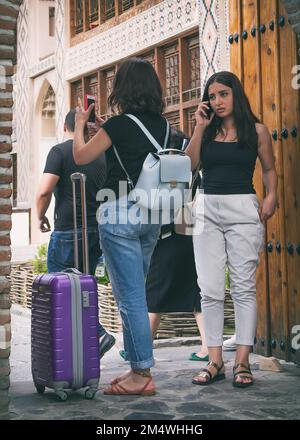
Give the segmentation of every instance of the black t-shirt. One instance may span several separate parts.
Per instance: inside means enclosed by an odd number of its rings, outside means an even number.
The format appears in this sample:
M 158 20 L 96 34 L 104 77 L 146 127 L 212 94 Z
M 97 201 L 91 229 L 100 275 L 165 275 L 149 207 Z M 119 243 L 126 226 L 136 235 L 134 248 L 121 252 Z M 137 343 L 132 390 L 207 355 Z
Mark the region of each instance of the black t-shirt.
M 123 114 L 115 116 L 106 121 L 102 127 L 107 133 L 112 141 L 129 176 L 135 185 L 138 179 L 144 161 L 149 152 L 155 152 L 157 151 L 137 124 L 128 117 Z M 111 146 L 106 152 L 107 174 L 107 178 L 103 188 L 108 188 L 114 191 L 117 198 L 119 194 L 119 181 L 126 181 L 126 175 L 124 171 L 121 167 L 116 157 L 113 147 Z M 148 113 L 134 114 L 145 126 L 163 149 L 166 132 L 166 119 L 158 114 Z
M 55 230 L 68 230 L 73 229 L 73 208 L 72 185 L 70 175 L 75 172 L 85 173 L 86 177 L 86 192 L 87 214 L 87 226 L 97 226 L 96 213 L 99 204 L 96 200 L 97 191 L 101 188 L 105 180 L 106 174 L 105 156 L 102 155 L 94 161 L 86 165 L 76 165 L 73 156 L 73 140 L 68 140 L 51 148 L 47 158 L 44 173 L 49 173 L 59 176 L 60 178 L 54 190 L 55 200 L 55 207 L 54 224 Z M 76 182 L 77 220 L 77 225 L 81 227 L 81 203 L 80 186 L 79 181 Z
M 256 193 L 253 184 L 253 175 L 258 152 L 257 148 L 253 148 L 241 145 L 240 142 L 223 142 L 214 140 L 202 146 L 201 157 L 203 178 L 201 188 L 208 194 L 239 194 Z

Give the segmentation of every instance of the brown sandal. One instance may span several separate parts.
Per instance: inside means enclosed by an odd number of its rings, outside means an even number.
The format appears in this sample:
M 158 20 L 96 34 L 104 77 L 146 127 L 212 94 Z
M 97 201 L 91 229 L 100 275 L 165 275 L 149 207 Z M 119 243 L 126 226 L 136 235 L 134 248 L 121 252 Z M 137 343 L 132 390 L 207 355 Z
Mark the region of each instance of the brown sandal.
M 217 373 L 215 376 L 212 376 L 212 373 L 206 368 L 201 369 L 198 375 L 193 378 L 192 383 L 198 385 L 203 386 L 211 384 L 217 381 L 219 381 L 225 379 L 225 373 L 220 373 L 220 371 L 223 367 L 224 365 L 224 361 L 219 367 L 215 362 L 211 361 L 206 365 L 208 366 L 212 366 L 216 369 Z M 209 380 L 201 381 L 195 379 L 198 377 L 205 377 L 205 375 L 208 379 Z M 202 374 L 200 373 L 204 373 L 204 375 Z
M 104 390 L 104 394 L 107 395 L 133 395 L 150 396 L 155 394 L 156 392 L 155 386 L 152 380 L 152 378 L 148 378 L 150 379 L 139 389 L 134 391 L 129 390 L 123 386 L 119 383 L 116 383 L 105 389 Z
M 253 378 L 249 363 L 248 365 L 247 365 L 243 363 L 237 363 L 233 368 L 233 374 L 234 378 L 232 383 L 234 387 L 243 388 L 249 387 L 249 386 L 253 385 Z M 238 377 L 242 379 L 247 379 L 251 381 L 249 382 L 238 382 L 237 379 Z M 243 369 L 237 372 L 235 371 L 242 366 Z M 250 374 L 250 376 L 246 376 L 242 374 L 245 373 Z

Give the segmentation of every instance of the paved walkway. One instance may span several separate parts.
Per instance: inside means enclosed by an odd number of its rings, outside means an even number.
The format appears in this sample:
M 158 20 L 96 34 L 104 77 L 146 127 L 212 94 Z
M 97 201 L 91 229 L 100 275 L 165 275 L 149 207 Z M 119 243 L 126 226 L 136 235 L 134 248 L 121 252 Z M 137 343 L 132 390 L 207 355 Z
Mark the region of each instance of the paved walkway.
M 259 355 L 251 355 L 251 362 L 255 377 L 255 385 L 247 390 L 232 388 L 232 368 L 234 360 L 234 352 L 225 352 L 224 357 L 227 375 L 226 380 L 206 387 L 195 386 L 191 382 L 192 376 L 206 363 L 189 361 L 188 357 L 191 351 L 196 351 L 198 347 L 185 344 L 196 341 L 193 337 L 192 341 L 184 339 L 180 340 L 184 345 L 178 346 L 179 341 L 171 340 L 160 342 L 154 352 L 156 363 L 152 371 L 158 390 L 157 395 L 150 397 L 129 396 L 104 396 L 101 390 L 109 384 L 110 380 L 129 367 L 119 356 L 118 351 L 121 347 L 121 335 L 117 335 L 118 341 L 115 347 L 102 358 L 101 376 L 98 393 L 92 401 L 83 399 L 83 391 L 72 392 L 66 402 L 58 402 L 54 392 L 48 388 L 43 396 L 37 393 L 32 382 L 30 367 L 30 310 L 14 305 L 12 309 L 12 322 L 11 385 L 10 392 L 11 396 L 10 419 L 17 420 L 59 419 L 66 420 L 201 420 L 223 420 L 300 419 L 300 368 L 293 364 L 282 362 L 284 371 L 279 373 L 258 370 Z

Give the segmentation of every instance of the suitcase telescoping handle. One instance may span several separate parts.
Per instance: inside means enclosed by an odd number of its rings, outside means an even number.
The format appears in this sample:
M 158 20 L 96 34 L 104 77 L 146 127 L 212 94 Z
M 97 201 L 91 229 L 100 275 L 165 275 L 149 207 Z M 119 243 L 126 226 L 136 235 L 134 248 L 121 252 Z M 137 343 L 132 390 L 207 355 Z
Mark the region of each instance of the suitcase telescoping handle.
M 73 206 L 74 228 L 74 259 L 76 269 L 79 269 L 78 239 L 77 215 L 76 196 L 76 181 L 79 180 L 80 184 L 81 199 L 82 215 L 82 245 L 83 267 L 83 273 L 89 273 L 89 257 L 88 250 L 87 227 L 87 221 L 86 198 L 86 191 L 85 189 L 86 175 L 82 173 L 77 172 L 70 175 L 72 183 L 73 199 Z

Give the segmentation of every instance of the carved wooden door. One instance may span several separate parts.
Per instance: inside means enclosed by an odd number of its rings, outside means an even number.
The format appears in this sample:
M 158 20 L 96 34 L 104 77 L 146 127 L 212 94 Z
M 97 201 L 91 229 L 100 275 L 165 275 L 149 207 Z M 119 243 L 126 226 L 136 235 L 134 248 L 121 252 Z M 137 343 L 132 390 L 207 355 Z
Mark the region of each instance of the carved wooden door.
M 299 82 L 295 76 L 297 61 L 297 46 L 296 35 L 288 22 L 288 18 L 282 2 L 278 0 L 229 0 L 230 8 L 230 27 L 231 69 L 242 81 L 254 112 L 269 129 L 272 135 L 277 170 L 279 178 L 278 199 L 278 208 L 273 218 L 268 221 L 266 229 L 266 247 L 262 255 L 257 277 L 258 320 L 256 352 L 267 356 L 273 355 L 278 358 L 300 362 L 300 347 L 297 351 L 296 338 L 292 344 L 296 324 L 300 325 L 300 138 L 299 103 Z M 264 193 L 260 165 L 257 164 L 254 181 L 258 196 L 261 200 Z

